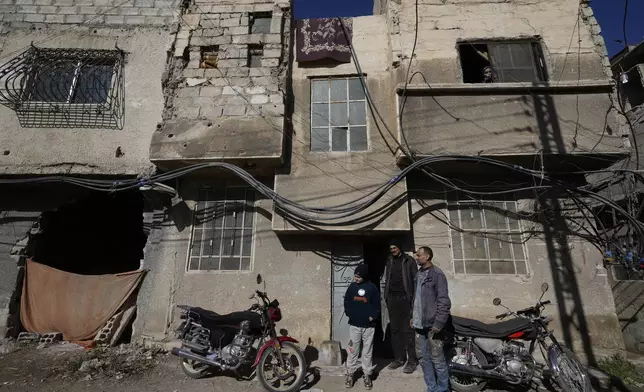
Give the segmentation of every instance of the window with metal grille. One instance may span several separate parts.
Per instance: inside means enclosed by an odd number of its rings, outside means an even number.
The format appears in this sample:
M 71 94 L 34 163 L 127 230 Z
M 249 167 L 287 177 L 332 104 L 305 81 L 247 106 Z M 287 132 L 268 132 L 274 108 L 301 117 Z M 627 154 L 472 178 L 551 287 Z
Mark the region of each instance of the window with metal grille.
M 124 115 L 124 84 L 123 71 L 125 60 L 125 53 L 119 49 L 109 50 L 46 48 L 39 48 L 32 46 L 15 58 L 0 66 L 0 103 L 16 111 L 22 127 L 45 127 L 122 128 Z
M 360 78 L 343 78 L 341 79 L 316 79 L 311 81 L 311 130 L 310 134 L 311 140 L 310 151 L 368 151 L 368 143 L 366 117 L 366 100 L 363 86 Z
M 258 12 L 249 14 L 249 25 L 251 34 L 270 33 L 272 14 L 271 12 Z
M 193 230 L 190 245 L 189 261 L 187 271 L 251 271 L 252 245 L 254 218 L 254 196 L 252 188 L 227 186 L 218 188 L 202 188 L 199 193 L 199 198 L 194 213 Z
M 463 72 L 463 82 L 468 83 L 517 82 L 539 82 L 547 80 L 547 74 L 546 67 L 540 44 L 534 41 L 497 41 L 493 42 L 465 42 L 458 45 L 461 64 Z M 485 72 L 487 67 L 491 68 L 491 78 L 486 78 Z
M 462 230 L 451 229 L 451 241 L 453 253 L 455 274 L 502 274 L 523 275 L 527 274 L 527 264 L 525 248 L 521 233 L 520 222 L 518 218 L 516 201 L 460 201 L 448 203 L 450 223 Z
M 252 44 L 248 46 L 248 67 L 254 68 L 258 68 L 262 66 L 261 61 L 263 57 L 263 45 L 259 44 Z

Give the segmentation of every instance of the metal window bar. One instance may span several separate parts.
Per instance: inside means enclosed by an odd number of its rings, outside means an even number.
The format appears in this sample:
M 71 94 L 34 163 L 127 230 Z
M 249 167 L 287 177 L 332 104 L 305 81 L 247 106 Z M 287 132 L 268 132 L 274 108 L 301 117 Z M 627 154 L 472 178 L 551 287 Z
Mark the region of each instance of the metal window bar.
M 249 269 L 252 255 L 252 240 L 250 245 L 250 249 L 246 249 L 245 239 L 249 234 L 252 238 L 252 221 L 247 225 L 248 214 L 252 214 L 251 204 L 254 199 L 251 190 L 243 186 L 229 186 L 224 189 L 223 197 L 219 200 L 215 195 L 215 191 L 209 188 L 201 189 L 199 195 L 199 200 L 195 208 L 193 224 L 193 233 L 190 245 L 190 250 L 188 266 L 188 271 L 200 270 L 239 271 Z M 243 189 L 244 196 L 240 199 L 229 198 L 230 189 Z M 203 258 L 210 259 L 217 259 L 216 268 L 207 268 L 202 265 Z M 224 258 L 228 260 L 236 260 L 238 264 L 236 270 L 222 265 Z M 200 246 L 195 255 L 195 246 L 194 242 L 198 234 L 200 238 Z M 229 240 L 225 237 L 228 231 L 232 234 L 228 246 L 224 241 Z M 237 237 L 240 242 L 238 254 L 235 250 Z M 194 259 L 198 259 L 196 268 L 191 267 Z M 231 204 L 234 209 L 230 217 L 229 213 Z M 244 259 L 248 259 L 247 269 L 244 265 Z M 199 205 L 203 205 L 203 211 L 199 211 Z M 229 253 L 224 254 L 227 245 Z M 241 219 L 236 215 L 241 213 Z M 236 227 L 238 221 L 241 227 Z M 235 235 L 239 229 L 240 235 Z M 232 216 L 233 223 L 229 224 Z
M 542 79 L 540 68 L 537 63 L 535 57 L 533 42 L 501 42 L 499 43 L 488 43 L 491 64 L 493 69 L 497 76 L 499 82 L 526 82 L 529 80 L 518 80 L 510 76 L 506 76 L 506 72 L 516 70 L 530 71 L 532 75 L 530 82 L 535 81 L 541 81 Z M 519 47 L 523 47 L 530 56 L 531 66 L 522 66 L 516 64 L 515 51 Z M 510 64 L 509 66 L 502 66 L 501 58 L 505 58 Z
M 481 223 L 481 230 L 468 229 L 464 229 L 458 233 L 457 241 L 460 241 L 460 246 L 462 254 L 458 259 L 452 250 L 454 262 L 462 262 L 463 274 L 467 274 L 467 265 L 466 261 L 486 261 L 488 264 L 488 274 L 493 274 L 492 269 L 492 261 L 509 261 L 505 259 L 496 259 L 491 257 L 490 248 L 489 234 L 496 234 L 501 238 L 507 236 L 511 242 L 513 234 L 520 235 L 521 231 L 520 222 L 516 221 L 518 229 L 513 230 L 510 224 L 510 218 L 506 213 L 504 219 L 505 229 L 489 229 L 486 215 L 483 208 L 479 207 L 485 202 L 463 202 L 459 201 L 451 205 L 457 206 L 458 227 L 463 227 L 463 206 L 477 206 L 479 208 L 469 209 L 478 212 Z M 485 251 L 486 259 L 471 259 L 466 257 L 465 240 L 464 233 L 479 233 L 483 234 L 483 244 Z M 526 263 L 525 270 L 527 273 L 527 260 L 523 242 L 520 244 L 523 255 L 523 260 L 518 260 L 514 247 L 512 242 L 507 243 L 509 247 L 511 260 L 514 268 L 514 274 L 518 273 L 517 262 Z M 503 203 L 503 209 L 508 211 L 510 203 L 515 205 L 514 211 L 517 210 L 515 201 L 493 201 L 490 203 Z M 452 244 L 455 238 L 450 233 Z M 456 265 L 454 265 L 454 270 L 456 274 Z M 500 242 L 502 247 L 504 242 Z
M 310 116 L 310 134 L 313 138 L 313 128 L 319 129 L 326 128 L 328 135 L 328 142 L 327 151 L 332 152 L 336 151 L 343 152 L 355 152 L 351 148 L 351 130 L 354 128 L 367 128 L 367 116 L 366 97 L 362 94 L 363 98 L 359 99 L 350 99 L 350 81 L 358 78 L 346 78 L 340 79 L 335 78 L 331 79 L 323 79 L 327 85 L 327 99 L 323 101 L 318 101 L 314 100 L 313 91 L 313 87 L 311 90 L 311 105 L 316 104 L 327 104 L 327 111 L 326 115 L 327 125 L 323 127 L 313 125 L 313 106 L 311 107 Z M 351 124 L 350 117 L 350 103 L 364 103 L 364 110 L 365 116 L 364 123 L 358 124 Z M 345 104 L 347 120 L 347 124 L 333 124 L 331 121 L 332 104 Z M 346 150 L 333 150 L 333 128 L 345 128 L 346 132 Z M 346 92 L 346 100 L 331 100 L 331 81 L 344 81 Z M 368 151 L 368 138 L 367 145 L 365 150 L 354 150 L 357 151 Z M 319 82 L 320 79 L 311 81 L 312 83 Z
M 15 111 L 22 127 L 61 128 L 97 128 L 122 129 L 124 118 L 124 73 L 125 53 L 121 50 L 46 48 L 32 46 L 0 67 L 0 104 Z

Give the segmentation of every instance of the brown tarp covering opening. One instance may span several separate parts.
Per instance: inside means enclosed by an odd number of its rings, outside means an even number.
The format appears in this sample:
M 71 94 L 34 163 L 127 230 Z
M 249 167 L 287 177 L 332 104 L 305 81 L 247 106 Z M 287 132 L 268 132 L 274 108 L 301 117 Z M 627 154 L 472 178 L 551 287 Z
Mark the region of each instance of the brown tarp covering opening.
M 113 275 L 80 275 L 62 271 L 28 260 L 23 285 L 20 314 L 22 324 L 27 331 L 40 333 L 61 332 L 64 340 L 79 341 L 93 339 L 109 319 L 121 308 L 142 281 L 145 270 L 140 270 Z

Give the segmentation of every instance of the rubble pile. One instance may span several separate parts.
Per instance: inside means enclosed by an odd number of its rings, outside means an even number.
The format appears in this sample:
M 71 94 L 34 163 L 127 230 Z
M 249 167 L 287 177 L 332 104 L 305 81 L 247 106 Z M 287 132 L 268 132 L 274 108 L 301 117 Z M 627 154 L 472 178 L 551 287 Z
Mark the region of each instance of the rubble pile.
M 129 375 L 141 373 L 159 364 L 160 360 L 159 356 L 168 354 L 164 350 L 157 348 L 146 348 L 131 344 L 124 344 L 113 348 L 99 348 L 84 352 L 81 356 L 71 359 L 59 369 L 54 369 L 54 373 L 57 373 L 59 377 L 69 378 L 81 378 L 85 380 L 92 380 L 105 377 L 112 378 L 121 379 Z

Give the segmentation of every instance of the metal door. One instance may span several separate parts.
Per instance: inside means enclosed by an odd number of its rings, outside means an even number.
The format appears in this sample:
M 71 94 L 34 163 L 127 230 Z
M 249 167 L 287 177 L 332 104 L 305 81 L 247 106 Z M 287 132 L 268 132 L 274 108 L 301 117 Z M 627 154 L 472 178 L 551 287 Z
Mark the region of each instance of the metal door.
M 344 296 L 349 285 L 353 282 L 355 269 L 357 265 L 363 262 L 362 245 L 358 244 L 357 246 L 347 247 L 334 253 L 332 260 L 333 264 L 332 275 L 332 339 L 341 343 L 342 348 L 346 349 L 349 338 L 349 327 L 347 318 L 344 312 Z

